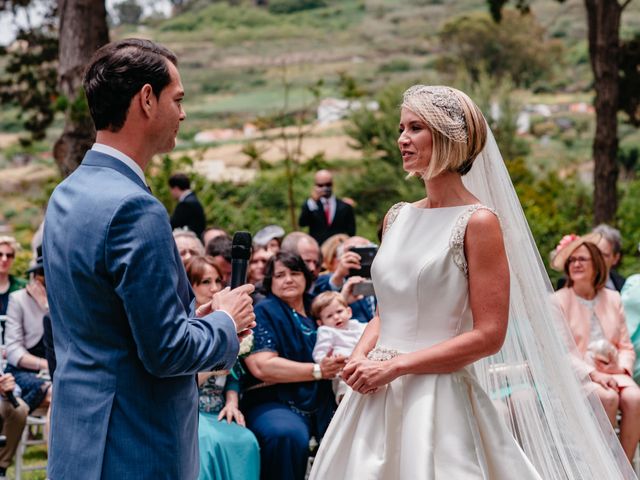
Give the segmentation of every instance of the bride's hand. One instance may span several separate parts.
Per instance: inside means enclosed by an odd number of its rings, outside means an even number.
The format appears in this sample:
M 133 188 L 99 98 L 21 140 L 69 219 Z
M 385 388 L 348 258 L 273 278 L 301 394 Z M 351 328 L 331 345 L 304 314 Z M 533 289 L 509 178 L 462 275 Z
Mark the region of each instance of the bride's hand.
M 362 394 L 373 393 L 379 388 L 389 383 L 397 377 L 398 373 L 393 360 L 385 361 L 374 361 L 363 358 L 351 359 L 343 371 L 342 377 L 348 385 L 354 390 Z

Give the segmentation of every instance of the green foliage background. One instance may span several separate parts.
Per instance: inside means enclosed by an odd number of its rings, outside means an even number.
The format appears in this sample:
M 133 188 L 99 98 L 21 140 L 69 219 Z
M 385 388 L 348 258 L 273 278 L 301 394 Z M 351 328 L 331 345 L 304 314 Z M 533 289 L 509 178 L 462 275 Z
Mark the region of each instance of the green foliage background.
M 516 133 L 516 116 L 524 104 L 544 103 L 551 106 L 573 102 L 592 103 L 592 86 L 584 23 L 578 0 L 564 8 L 552 0 L 537 2 L 534 16 L 522 17 L 507 9 L 500 29 L 490 22 L 485 0 L 408 0 L 404 2 L 388 0 L 270 0 L 268 7 L 258 7 L 248 0 L 225 1 L 191 0 L 181 14 L 166 20 L 148 19 L 145 25 L 121 25 L 112 30 L 112 38 L 142 35 L 166 44 L 179 54 L 188 117 L 181 130 L 179 150 L 170 157 L 157 158 L 146 173 L 155 194 L 171 212 L 175 206 L 166 186 L 169 174 L 181 170 L 189 172 L 207 213 L 208 221 L 230 230 L 244 229 L 254 232 L 269 222 L 280 224 L 288 231 L 296 227 L 290 223 L 286 190 L 288 179 L 283 163 L 268 164 L 250 143 L 242 149 L 258 169 L 256 179 L 245 185 L 207 181 L 193 169 L 201 148 L 192 140 L 198 131 L 214 127 L 241 127 L 246 121 L 267 128 L 313 118 L 309 105 L 309 87 L 321 84 L 322 95 L 379 102 L 378 111 L 356 110 L 345 126 L 354 146 L 362 151 L 362 160 L 324 159 L 322 155 L 293 169 L 296 212 L 311 189 L 313 170 L 322 165 L 335 171 L 337 194 L 355 199 L 359 234 L 376 240 L 378 226 L 389 207 L 399 201 L 414 201 L 425 195 L 424 187 L 418 179 L 405 177 L 396 145 L 398 110 L 402 91 L 412 83 L 450 84 L 470 93 L 488 116 L 544 259 L 564 233 L 583 233 L 591 227 L 591 184 L 581 168 L 591 160 L 593 114 L 565 111 L 547 116 L 532 114 L 530 132 L 523 136 Z M 632 150 L 640 144 L 640 133 L 621 119 L 621 163 L 626 171 L 620 182 L 621 200 L 617 223 L 625 242 L 624 274 L 640 271 L 637 243 L 640 238 L 638 155 Z M 27 244 L 41 217 L 48 195 L 58 178 L 20 192 L 20 201 L 0 194 L 0 218 L 12 226 L 23 245 Z M 27 155 L 44 164 L 51 161 L 45 156 L 62 124 L 58 113 L 48 137 L 28 147 L 12 146 L 0 158 L 0 169 L 14 156 Z M 624 16 L 623 33 L 628 39 L 640 34 L 640 7 L 633 2 Z M 0 127 L 4 132 L 22 130 L 16 107 L 10 103 L 0 114 Z M 287 103 L 283 105 L 284 76 L 288 84 Z M 498 105 L 501 115 L 492 118 L 492 105 Z M 0 60 L 0 68 L 6 72 L 6 60 Z

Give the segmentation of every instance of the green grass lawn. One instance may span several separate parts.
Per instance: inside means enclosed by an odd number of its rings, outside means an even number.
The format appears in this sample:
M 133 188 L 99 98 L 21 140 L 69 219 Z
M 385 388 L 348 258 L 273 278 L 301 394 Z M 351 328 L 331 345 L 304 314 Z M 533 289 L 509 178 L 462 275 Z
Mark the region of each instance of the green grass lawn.
M 35 445 L 28 447 L 24 456 L 24 466 L 46 465 L 47 457 L 47 450 L 45 445 Z M 24 480 L 46 480 L 46 470 L 35 470 L 37 471 L 24 472 L 22 476 Z M 10 479 L 15 479 L 15 465 L 13 465 L 8 469 L 7 476 Z

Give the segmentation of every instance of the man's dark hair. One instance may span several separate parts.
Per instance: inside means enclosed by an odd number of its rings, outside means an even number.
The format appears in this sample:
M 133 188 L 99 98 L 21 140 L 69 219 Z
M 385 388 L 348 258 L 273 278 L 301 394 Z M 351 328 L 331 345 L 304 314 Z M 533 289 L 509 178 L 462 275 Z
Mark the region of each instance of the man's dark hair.
M 150 85 L 156 98 L 171 81 L 167 60 L 177 66 L 177 59 L 174 53 L 160 45 L 148 40 L 131 38 L 107 44 L 95 52 L 85 72 L 83 84 L 91 114 L 96 130 L 108 130 L 118 132 L 124 125 L 132 99 L 146 83 Z
M 273 276 L 276 262 L 280 262 L 292 271 L 303 273 L 305 278 L 305 291 L 308 291 L 313 281 L 313 276 L 300 256 L 291 252 L 281 250 L 272 256 L 267 263 L 265 267 L 265 276 L 263 280 L 263 286 L 268 293 L 272 293 L 272 288 Z
M 177 187 L 181 190 L 186 190 L 190 189 L 190 182 L 189 178 L 186 174 L 180 173 L 176 173 L 169 178 L 168 183 L 171 188 Z
M 214 257 L 218 256 L 222 256 L 226 261 L 231 262 L 232 258 L 232 239 L 227 235 L 222 235 L 212 239 L 206 246 L 206 255 Z

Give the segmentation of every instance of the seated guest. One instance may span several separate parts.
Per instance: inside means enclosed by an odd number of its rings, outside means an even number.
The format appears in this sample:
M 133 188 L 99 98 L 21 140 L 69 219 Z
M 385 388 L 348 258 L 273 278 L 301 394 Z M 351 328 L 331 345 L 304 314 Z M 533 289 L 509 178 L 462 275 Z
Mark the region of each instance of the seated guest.
M 233 480 L 258 480 L 260 460 L 257 439 L 245 426 L 244 418 L 238 407 L 239 399 L 239 381 L 227 372 L 198 372 L 199 396 L 199 428 L 200 480 L 228 479 Z M 188 261 L 186 267 L 187 275 L 195 295 L 196 308 L 210 301 L 215 293 L 221 290 L 221 275 L 211 257 L 195 256 Z
M 212 227 L 207 227 L 204 231 L 202 235 L 202 242 L 205 247 L 210 241 L 219 236 L 228 236 L 228 233 L 224 229 L 214 226 L 210 226 Z
M 295 231 L 290 233 L 284 238 L 281 246 L 281 250 L 288 251 L 301 257 L 312 276 L 312 283 L 317 279 L 320 272 L 322 261 L 320 247 L 314 238 L 303 232 Z
M 29 407 L 29 413 L 40 407 L 48 407 L 51 399 L 51 382 L 39 376 L 39 372 L 48 370 L 43 339 L 44 332 L 43 319 L 48 312 L 48 307 L 42 258 L 41 247 L 39 247 L 39 256 L 35 264 L 29 271 L 31 275 L 30 281 L 25 289 L 13 292 L 10 296 L 6 325 L 6 340 L 7 362 L 6 373 L 12 373 L 21 390 L 23 399 Z
M 621 299 L 623 304 L 627 326 L 634 349 L 636 354 L 636 358 L 633 371 L 633 377 L 636 383 L 640 383 L 640 274 L 634 274 L 627 278 L 621 292 Z
M 173 236 L 181 258 L 184 265 L 193 256 L 204 255 L 204 247 L 194 232 L 187 229 L 180 228 L 173 231 Z
M 596 244 L 579 237 L 559 250 L 554 258 L 552 266 L 557 269 L 563 268 L 567 278 L 567 285 L 554 294 L 572 333 L 585 370 L 590 376 L 593 388 L 600 398 L 611 422 L 615 427 L 619 409 L 621 413 L 620 430 L 620 443 L 631 462 L 640 438 L 640 389 L 632 377 L 635 360 L 635 353 L 628 334 L 620 294 L 616 291 L 605 288 L 608 272 L 603 256 Z
M 614 290 L 621 291 L 625 283 L 625 279 L 616 269 L 621 260 L 622 248 L 622 240 L 620 231 L 606 224 L 601 224 L 593 229 L 593 233 L 601 236 L 600 240 L 596 243 L 602 254 L 609 272 L 605 287 Z
M 309 442 L 312 435 L 320 439 L 325 431 L 335 408 L 330 381 L 344 366 L 346 358 L 342 356 L 327 355 L 319 365 L 313 361 L 312 353 L 316 339 L 316 327 L 308 312 L 309 301 L 305 293 L 311 281 L 311 276 L 302 259 L 298 255 L 282 250 L 270 259 L 265 271 L 264 286 L 270 295 L 255 307 L 256 323 L 253 351 L 245 358 L 246 367 L 255 378 L 255 383 L 245 391 L 242 403 L 248 427 L 255 433 L 261 448 L 261 480 L 302 480 L 305 474 L 309 452 Z
M 620 231 L 606 224 L 601 224 L 594 228 L 592 232 L 582 237 L 585 239 L 591 241 L 598 247 L 603 257 L 608 270 L 608 274 L 605 287 L 612 290 L 621 291 L 626 279 L 614 269 L 619 265 L 621 258 L 622 241 Z M 576 239 L 578 235 L 572 234 L 563 236 L 555 250 L 551 252 L 551 256 L 552 262 L 554 256 L 562 247 L 565 244 Z M 557 283 L 557 289 L 561 288 L 565 285 L 566 277 L 561 277 Z
M 254 285 L 261 284 L 264 278 L 266 264 L 273 254 L 265 247 L 258 246 L 254 244 L 248 268 L 247 277 L 248 275 L 248 282 Z
M 222 280 L 220 271 L 211 256 L 194 256 L 188 260 L 185 267 L 188 278 L 195 296 L 195 307 L 196 309 L 213 299 L 213 295 L 222 289 Z
M 0 236 L 0 315 L 6 315 L 9 298 L 10 293 L 25 287 L 27 282 L 9 274 L 17 252 L 20 250 L 20 246 L 13 237 L 7 236 Z
M 232 244 L 232 238 L 228 235 L 222 235 L 216 237 L 206 244 L 205 250 L 207 255 L 213 258 L 218 268 L 222 274 L 222 282 L 224 288 L 229 285 L 231 278 Z
M 342 243 L 349 238 L 349 235 L 340 233 L 342 234 L 336 234 L 328 238 L 321 246 L 321 251 L 323 259 L 322 269 L 324 273 L 330 273 L 334 272 L 338 265 L 337 250 Z
M 254 285 L 255 289 L 251 296 L 254 302 L 254 306 L 265 298 L 267 294 L 266 290 L 264 288 L 263 282 L 266 264 L 273 254 L 264 247 L 257 246 L 254 244 L 247 272 L 248 282 Z
M 6 437 L 6 444 L 0 448 L 0 479 L 6 479 L 6 472 L 14 456 L 25 426 L 28 413 L 28 406 L 21 398 L 17 398 L 18 407 L 14 407 L 5 396 L 9 393 L 13 393 L 16 387 L 15 379 L 12 374 L 8 373 L 0 374 L 0 424 L 1 434 Z
M 198 373 L 199 393 L 199 424 L 198 429 L 200 464 L 199 480 L 255 480 L 259 479 L 260 459 L 260 450 L 255 436 L 246 426 L 244 418 L 239 408 L 239 382 L 233 375 L 220 372 Z
M 338 263 L 334 272 L 325 274 L 319 276 L 314 286 L 312 294 L 317 295 L 325 291 L 339 291 L 347 286 L 347 280 L 352 270 L 358 270 L 361 268 L 360 255 L 351 250 L 355 247 L 373 246 L 374 244 L 364 237 L 355 236 L 347 238 L 337 249 L 337 255 Z M 372 295 L 368 295 L 363 297 L 354 296 L 344 293 L 349 302 L 349 306 L 352 310 L 353 318 L 365 323 L 370 321 L 375 315 L 376 307 L 376 298 Z M 354 278 L 351 283 L 364 281 L 366 279 Z
M 253 238 L 253 243 L 255 247 L 263 247 L 271 254 L 277 253 L 280 249 L 285 232 L 283 228 L 277 225 L 268 225 L 257 232 Z

